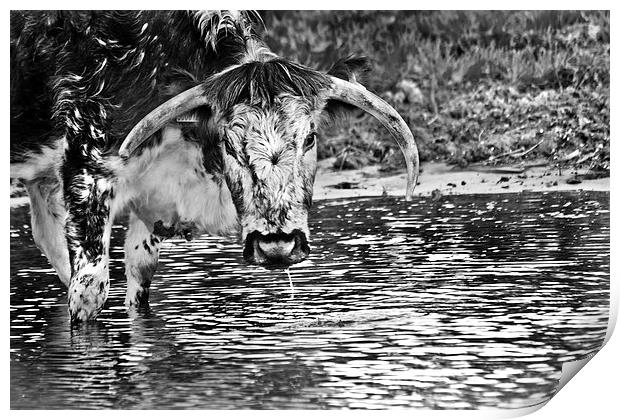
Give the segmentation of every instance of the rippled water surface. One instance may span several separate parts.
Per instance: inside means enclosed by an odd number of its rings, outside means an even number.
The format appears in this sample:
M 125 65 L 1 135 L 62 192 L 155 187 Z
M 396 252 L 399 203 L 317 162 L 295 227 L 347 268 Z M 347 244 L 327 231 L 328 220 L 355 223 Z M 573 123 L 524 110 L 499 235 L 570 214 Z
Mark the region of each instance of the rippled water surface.
M 123 227 L 115 228 L 111 254 L 112 292 L 98 323 L 85 329 L 70 330 L 65 289 L 32 242 L 26 207 L 11 212 L 11 408 L 375 408 L 408 407 L 449 408 L 522 407 L 550 399 L 560 376 L 562 362 L 581 358 L 599 348 L 605 335 L 609 298 L 609 197 L 608 193 L 575 192 L 461 196 L 445 196 L 436 201 L 423 197 L 407 203 L 393 198 L 317 202 L 311 219 L 312 259 L 290 269 L 292 288 L 285 272 L 244 266 L 239 245 L 231 238 L 200 237 L 191 242 L 173 240 L 164 248 L 152 289 L 150 311 L 131 315 L 124 310 Z

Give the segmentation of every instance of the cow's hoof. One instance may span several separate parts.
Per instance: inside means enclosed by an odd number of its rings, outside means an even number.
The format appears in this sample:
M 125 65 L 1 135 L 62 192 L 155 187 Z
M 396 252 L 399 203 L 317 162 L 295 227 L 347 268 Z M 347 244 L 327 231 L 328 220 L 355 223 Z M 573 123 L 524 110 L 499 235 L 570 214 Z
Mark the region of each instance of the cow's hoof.
M 149 308 L 149 289 L 140 289 L 131 295 L 128 293 L 125 299 L 124 303 L 127 310 L 129 311 L 142 308 Z
M 73 280 L 69 288 L 68 296 L 69 312 L 72 324 L 95 320 L 103 308 L 107 298 L 109 281 L 108 279 L 97 280 L 96 278 L 90 276 L 86 276 L 82 278 Z
M 132 305 L 126 306 L 127 314 L 130 320 L 134 320 L 140 318 L 146 318 L 150 317 L 151 313 L 150 304 L 146 301 L 141 303 L 138 305 Z
M 96 321 L 97 316 L 99 315 L 100 311 L 90 312 L 80 309 L 74 312 L 73 313 L 70 308 L 69 312 L 70 314 L 71 324 L 74 325 L 82 324 L 83 323 Z

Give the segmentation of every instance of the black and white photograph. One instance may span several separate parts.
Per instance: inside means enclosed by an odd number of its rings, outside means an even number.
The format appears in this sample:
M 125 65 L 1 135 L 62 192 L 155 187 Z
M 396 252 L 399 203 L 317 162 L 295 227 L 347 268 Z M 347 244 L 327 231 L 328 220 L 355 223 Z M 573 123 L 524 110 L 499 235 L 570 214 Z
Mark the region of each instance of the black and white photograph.
M 610 10 L 12 10 L 5 15 L 10 27 L 10 250 L 10 410 L 347 410 L 524 410 L 545 405 L 567 382 L 567 367 L 595 358 L 611 332 L 610 226 Z

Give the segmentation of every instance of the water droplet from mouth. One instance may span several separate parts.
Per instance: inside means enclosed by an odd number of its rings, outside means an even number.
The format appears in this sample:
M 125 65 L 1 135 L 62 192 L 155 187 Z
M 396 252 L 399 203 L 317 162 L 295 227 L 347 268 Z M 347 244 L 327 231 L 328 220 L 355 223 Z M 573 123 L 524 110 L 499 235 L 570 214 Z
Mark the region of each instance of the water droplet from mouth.
M 288 268 L 284 270 L 287 274 L 289 280 L 289 284 L 291 291 L 292 295 L 295 292 L 292 280 L 290 273 L 290 269 Z

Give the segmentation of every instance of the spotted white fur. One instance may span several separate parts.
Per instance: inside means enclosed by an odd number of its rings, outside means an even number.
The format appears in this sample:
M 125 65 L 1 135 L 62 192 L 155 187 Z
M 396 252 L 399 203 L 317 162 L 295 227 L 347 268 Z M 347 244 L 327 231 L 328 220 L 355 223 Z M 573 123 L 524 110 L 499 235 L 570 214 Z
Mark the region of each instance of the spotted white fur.
M 114 188 L 115 194 L 111 204 L 111 218 L 107 224 L 103 237 L 106 253 L 98 264 L 88 263 L 80 257 L 76 259 L 79 266 L 74 268 L 82 275 L 96 277 L 99 283 L 105 283 L 105 291 L 99 299 L 92 290 L 76 285 L 79 289 L 69 291 L 70 305 L 74 305 L 77 312 L 84 312 L 85 319 L 100 310 L 107 295 L 108 271 L 108 259 L 107 252 L 113 218 L 127 208 L 134 212 L 126 246 L 126 265 L 128 282 L 127 299 L 128 304 L 134 302 L 141 280 L 137 274 L 146 265 L 157 263 L 157 255 L 147 258 L 143 248 L 135 249 L 136 241 L 142 243 L 153 230 L 154 223 L 161 221 L 168 226 L 181 222 L 194 224 L 197 233 L 224 234 L 233 232 L 238 225 L 236 211 L 232 203 L 230 193 L 224 182 L 217 183 L 211 174 L 207 174 L 202 162 L 202 154 L 198 145 L 184 139 L 178 127 L 170 126 L 163 130 L 161 144 L 145 149 L 141 155 L 125 163 L 118 157 L 107 158 L 106 165 L 115 175 L 115 181 L 100 179 L 96 181 L 99 190 Z M 65 236 L 64 211 L 58 167 L 62 159 L 65 141 L 60 139 L 51 147 L 44 147 L 41 154 L 33 155 L 26 162 L 11 166 L 11 175 L 18 177 L 27 185 L 31 201 L 32 227 L 36 243 L 45 254 L 63 282 L 68 286 L 71 272 Z M 89 294 L 80 304 L 70 296 Z M 86 185 L 95 182 L 90 176 L 84 175 L 82 180 Z
M 127 282 L 127 286 L 125 304 L 128 307 L 137 307 L 149 300 L 148 296 L 150 283 L 157 266 L 160 246 L 160 239 L 154 236 L 145 224 L 132 212 L 130 216 L 129 225 L 124 246 L 125 254 L 125 271 Z
M 202 152 L 197 144 L 185 141 L 179 127 L 169 126 L 162 131 L 162 142 L 158 145 L 147 148 L 140 156 L 132 159 L 125 164 L 119 158 L 111 161 L 110 166 L 118 177 L 115 200 L 130 207 L 152 231 L 153 224 L 161 220 L 167 227 L 178 222 L 193 222 L 199 233 L 220 234 L 230 233 L 237 227 L 237 216 L 228 189 L 224 183 L 218 185 L 211 174 L 207 174 L 202 162 Z

